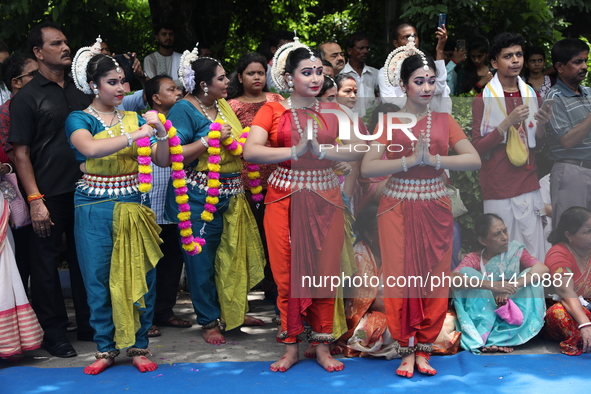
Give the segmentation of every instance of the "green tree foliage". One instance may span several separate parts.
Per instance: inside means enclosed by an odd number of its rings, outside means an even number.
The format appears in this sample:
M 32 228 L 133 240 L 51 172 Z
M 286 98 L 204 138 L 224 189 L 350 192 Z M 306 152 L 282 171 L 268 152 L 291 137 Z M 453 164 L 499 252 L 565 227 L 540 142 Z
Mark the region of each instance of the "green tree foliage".
M 45 20 L 53 21 L 61 26 L 69 41 L 70 46 L 73 51 L 82 46 L 90 45 L 99 34 L 109 46 L 111 50 L 119 53 L 133 51 L 143 55 L 149 50 L 153 40 L 151 35 L 145 34 L 151 31 L 151 23 L 149 6 L 147 0 L 57 0 L 44 2 L 36 0 L 5 0 L 0 3 L 0 23 L 2 27 L 0 38 L 7 43 L 12 51 L 27 51 L 27 35 L 31 27 Z

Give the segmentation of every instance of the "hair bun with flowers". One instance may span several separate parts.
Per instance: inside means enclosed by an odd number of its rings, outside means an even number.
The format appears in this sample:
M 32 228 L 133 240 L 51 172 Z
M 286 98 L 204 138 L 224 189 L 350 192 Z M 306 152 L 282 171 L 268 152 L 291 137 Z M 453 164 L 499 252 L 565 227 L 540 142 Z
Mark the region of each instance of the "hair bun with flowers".
M 403 61 L 407 58 L 414 55 L 419 55 L 422 59 L 424 65 L 423 68 L 427 72 L 429 69 L 428 63 L 424 53 L 417 48 L 416 49 L 414 34 L 409 39 L 409 41 L 407 45 L 397 48 L 389 54 L 384 66 L 384 76 L 388 85 L 394 87 L 399 86 L 400 80 L 400 72 Z
M 88 63 L 92 57 L 101 53 L 101 44 L 102 40 L 99 34 L 94 45 L 80 48 L 73 59 L 71 68 L 74 81 L 77 88 L 86 94 L 92 94 L 92 90 L 87 81 L 86 71 L 87 69 Z
M 185 50 L 181 56 L 180 61 L 180 66 L 178 71 L 179 77 L 187 93 L 192 93 L 195 87 L 194 71 L 191 64 L 199 58 L 198 54 L 199 52 L 198 47 L 199 43 L 198 41 L 192 51 Z
M 299 41 L 299 38 L 295 34 L 293 42 L 289 42 L 281 46 L 276 52 L 273 58 L 273 61 L 271 73 L 272 79 L 276 86 L 282 90 L 287 90 L 288 88 L 284 77 L 287 58 L 292 51 L 299 48 L 304 48 L 308 50 L 310 54 L 310 60 L 315 61 L 316 59 L 311 49 L 307 46 Z

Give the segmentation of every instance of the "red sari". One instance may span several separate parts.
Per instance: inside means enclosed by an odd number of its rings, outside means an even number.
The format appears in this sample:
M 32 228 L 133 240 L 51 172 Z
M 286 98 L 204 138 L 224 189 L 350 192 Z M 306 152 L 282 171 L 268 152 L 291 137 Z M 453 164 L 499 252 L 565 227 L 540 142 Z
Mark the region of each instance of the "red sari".
M 560 341 L 561 352 L 565 354 L 574 356 L 582 354 L 582 339 L 578 328 L 578 324 L 566 310 L 560 301 L 549 308 L 546 313 L 545 324 L 544 328 L 546 337 L 551 340 Z M 591 297 L 591 261 L 587 263 L 585 271 L 581 272 L 575 258 L 567 246 L 561 243 L 553 246 L 548 252 L 546 256 L 545 263 L 548 267 L 553 279 L 555 273 L 563 274 L 572 272 L 573 276 L 569 279 L 574 281 L 574 289 L 577 295 L 587 298 Z M 591 313 L 586 308 L 582 307 L 587 316 L 591 321 Z M 567 281 L 567 276 L 562 278 Z
M 344 229 L 343 203 L 337 177 L 332 170 L 333 161 L 320 159 L 308 152 L 296 162 L 290 160 L 280 163 L 269 179 L 265 201 L 266 209 L 264 224 L 267 236 L 271 268 L 278 288 L 277 305 L 280 311 L 282 330 L 279 339 L 285 343 L 297 343 L 304 333 L 304 319 L 312 330 L 311 341 L 327 343 L 336 340 L 332 335 L 334 308 L 334 292 L 327 288 L 315 288 L 301 284 L 303 276 L 323 277 L 340 275 L 340 253 L 343 245 Z M 257 114 L 252 126 L 260 126 L 269 133 L 268 142 L 271 147 L 289 147 L 297 144 L 300 137 L 294 125 L 291 111 L 284 108 L 280 103 L 272 102 L 264 105 Z M 320 122 L 317 139 L 322 144 L 334 144 L 338 128 L 336 115 L 312 114 Z M 305 127 L 310 111 L 297 110 L 299 122 Z M 338 109 L 337 104 L 323 103 L 320 108 Z M 298 181 L 295 177 L 305 177 Z
M 441 178 L 442 171 L 430 166 L 421 167 L 416 166 L 405 172 L 400 172 L 391 176 L 383 192 L 378 211 L 378 225 L 384 277 L 386 314 L 391 335 L 403 348 L 423 344 L 427 350 L 436 339 L 445 319 L 448 303 L 448 286 L 435 283 L 431 290 L 431 278 L 449 274 L 452 248 L 453 220 L 450 201 Z M 430 154 L 446 156 L 449 149 L 466 136 L 459 125 L 449 114 L 433 112 L 430 139 Z M 411 140 L 401 131 L 397 130 L 393 132 L 392 140 L 388 142 L 385 131 L 378 141 L 387 146 L 395 143 L 403 146 L 402 152 L 386 154 L 388 159 L 412 156 Z M 423 117 L 412 130 L 417 139 L 421 130 L 426 130 L 427 117 Z M 400 150 L 396 144 L 391 150 Z

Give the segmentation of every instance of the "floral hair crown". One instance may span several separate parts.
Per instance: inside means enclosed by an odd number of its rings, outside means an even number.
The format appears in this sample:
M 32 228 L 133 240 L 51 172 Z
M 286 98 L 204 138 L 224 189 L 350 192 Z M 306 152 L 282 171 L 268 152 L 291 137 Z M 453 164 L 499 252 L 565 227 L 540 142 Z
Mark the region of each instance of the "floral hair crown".
M 86 94 L 92 94 L 93 92 L 88 83 L 86 74 L 88 63 L 92 57 L 101 53 L 101 44 L 102 40 L 99 34 L 94 45 L 80 48 L 73 59 L 71 68 L 74 81 L 77 88 Z M 117 61 L 109 55 L 108 57 L 112 59 L 116 66 L 116 72 L 121 73 L 120 67 Z
M 287 90 L 288 88 L 284 77 L 287 58 L 292 51 L 299 48 L 303 48 L 307 49 L 310 55 L 310 60 L 315 61 L 316 58 L 312 50 L 307 46 L 299 41 L 299 38 L 295 34 L 293 42 L 289 42 L 281 46 L 276 52 L 273 58 L 273 63 L 271 73 L 272 79 L 276 86 L 282 90 Z
M 424 53 L 415 47 L 415 36 L 413 34 L 409 39 L 409 41 L 407 45 L 397 48 L 389 54 L 384 66 L 384 76 L 388 85 L 393 87 L 400 85 L 400 72 L 403 61 L 407 58 L 414 55 L 419 55 L 423 62 L 423 69 L 428 72 L 429 68 L 428 63 Z
M 221 63 L 217 59 L 209 57 L 201 57 L 198 55 L 199 51 L 198 47 L 199 43 L 198 41 L 192 51 L 185 50 L 181 56 L 180 61 L 179 72 L 178 70 L 179 77 L 187 93 L 192 93 L 195 88 L 195 74 L 192 68 L 192 64 L 199 59 L 209 59 L 214 61 L 221 66 Z

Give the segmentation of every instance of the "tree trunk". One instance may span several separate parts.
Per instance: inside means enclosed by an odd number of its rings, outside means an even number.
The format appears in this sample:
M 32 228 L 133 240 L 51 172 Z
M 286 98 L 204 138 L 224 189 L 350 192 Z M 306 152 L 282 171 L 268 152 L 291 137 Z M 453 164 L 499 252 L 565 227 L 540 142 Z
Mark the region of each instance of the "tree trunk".
M 186 49 L 191 50 L 197 42 L 206 43 L 216 50 L 216 56 L 221 57 L 227 39 L 233 10 L 233 0 L 198 1 L 192 0 L 177 0 L 173 2 L 169 0 L 149 0 L 153 24 L 170 23 L 175 27 L 175 50 L 182 53 Z

